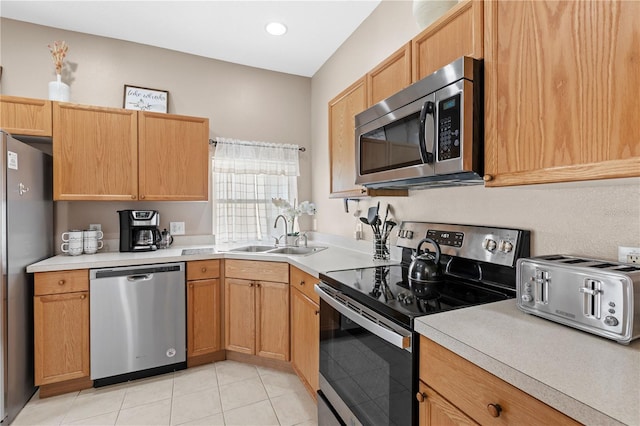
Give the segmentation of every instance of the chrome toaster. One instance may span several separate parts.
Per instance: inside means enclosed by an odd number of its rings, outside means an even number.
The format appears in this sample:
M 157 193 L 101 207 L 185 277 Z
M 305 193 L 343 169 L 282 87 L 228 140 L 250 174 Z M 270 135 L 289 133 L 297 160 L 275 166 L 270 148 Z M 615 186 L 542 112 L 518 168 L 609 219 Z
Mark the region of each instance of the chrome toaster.
M 522 311 L 626 344 L 640 336 L 640 265 L 625 264 L 565 255 L 549 255 L 522 259 L 517 260 L 517 305 Z

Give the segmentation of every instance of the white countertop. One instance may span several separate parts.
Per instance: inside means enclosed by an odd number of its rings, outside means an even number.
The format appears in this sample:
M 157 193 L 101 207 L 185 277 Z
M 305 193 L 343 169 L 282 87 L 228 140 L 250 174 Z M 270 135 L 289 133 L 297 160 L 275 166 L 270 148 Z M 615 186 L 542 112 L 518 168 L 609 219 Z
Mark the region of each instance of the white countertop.
M 102 268 L 124 266 L 222 258 L 233 259 L 244 259 L 266 261 L 284 261 L 318 278 L 319 273 L 335 270 L 385 265 L 399 263 L 395 261 L 373 261 L 372 254 L 360 252 L 337 246 L 332 246 L 322 243 L 310 243 L 309 246 L 323 246 L 329 248 L 309 255 L 302 256 L 238 252 L 228 252 L 233 248 L 253 244 L 245 242 L 236 244 L 173 246 L 168 249 L 160 249 L 155 251 L 134 253 L 108 252 L 100 252 L 95 254 L 74 256 L 66 255 L 58 255 L 27 266 L 27 273 L 82 269 Z M 189 255 L 182 255 L 182 249 L 207 248 L 212 249 L 214 253 L 208 253 Z
M 640 425 L 640 338 L 627 346 L 537 317 L 523 313 L 518 309 L 514 300 L 509 300 L 421 317 L 416 320 L 415 327 L 418 332 L 547 404 L 585 424 L 594 425 L 615 424 Z

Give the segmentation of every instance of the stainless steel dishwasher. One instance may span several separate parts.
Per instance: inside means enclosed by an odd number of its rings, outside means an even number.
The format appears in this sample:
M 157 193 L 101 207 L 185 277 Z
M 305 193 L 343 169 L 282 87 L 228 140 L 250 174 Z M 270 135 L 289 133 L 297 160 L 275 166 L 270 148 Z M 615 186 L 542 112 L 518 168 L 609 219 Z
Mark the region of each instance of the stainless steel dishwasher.
M 91 377 L 96 387 L 180 369 L 186 368 L 185 263 L 178 263 L 98 269 L 90 269 L 90 329 Z

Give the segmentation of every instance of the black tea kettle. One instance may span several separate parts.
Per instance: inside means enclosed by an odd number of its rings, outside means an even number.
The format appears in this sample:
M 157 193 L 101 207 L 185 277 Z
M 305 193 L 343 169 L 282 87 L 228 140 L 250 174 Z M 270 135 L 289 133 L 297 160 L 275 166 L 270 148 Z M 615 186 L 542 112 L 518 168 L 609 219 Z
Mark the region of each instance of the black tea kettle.
M 438 296 L 438 290 L 439 285 L 443 280 L 440 270 L 440 264 L 441 250 L 438 243 L 430 238 L 425 238 L 418 243 L 415 256 L 410 264 L 408 273 L 409 279 L 409 286 L 416 296 L 426 298 Z M 435 254 L 428 251 L 421 252 L 422 243 L 429 243 L 433 245 L 435 250 Z

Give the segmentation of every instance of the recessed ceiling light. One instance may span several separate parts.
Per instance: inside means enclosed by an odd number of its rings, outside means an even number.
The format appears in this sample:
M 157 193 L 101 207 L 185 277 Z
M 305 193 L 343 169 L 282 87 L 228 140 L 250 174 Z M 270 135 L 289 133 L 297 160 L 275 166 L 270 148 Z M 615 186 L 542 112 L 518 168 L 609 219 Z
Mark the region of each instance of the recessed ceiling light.
M 284 34 L 287 32 L 287 28 L 284 24 L 277 22 L 272 22 L 268 24 L 267 24 L 265 28 L 268 33 L 275 36 L 279 36 Z

